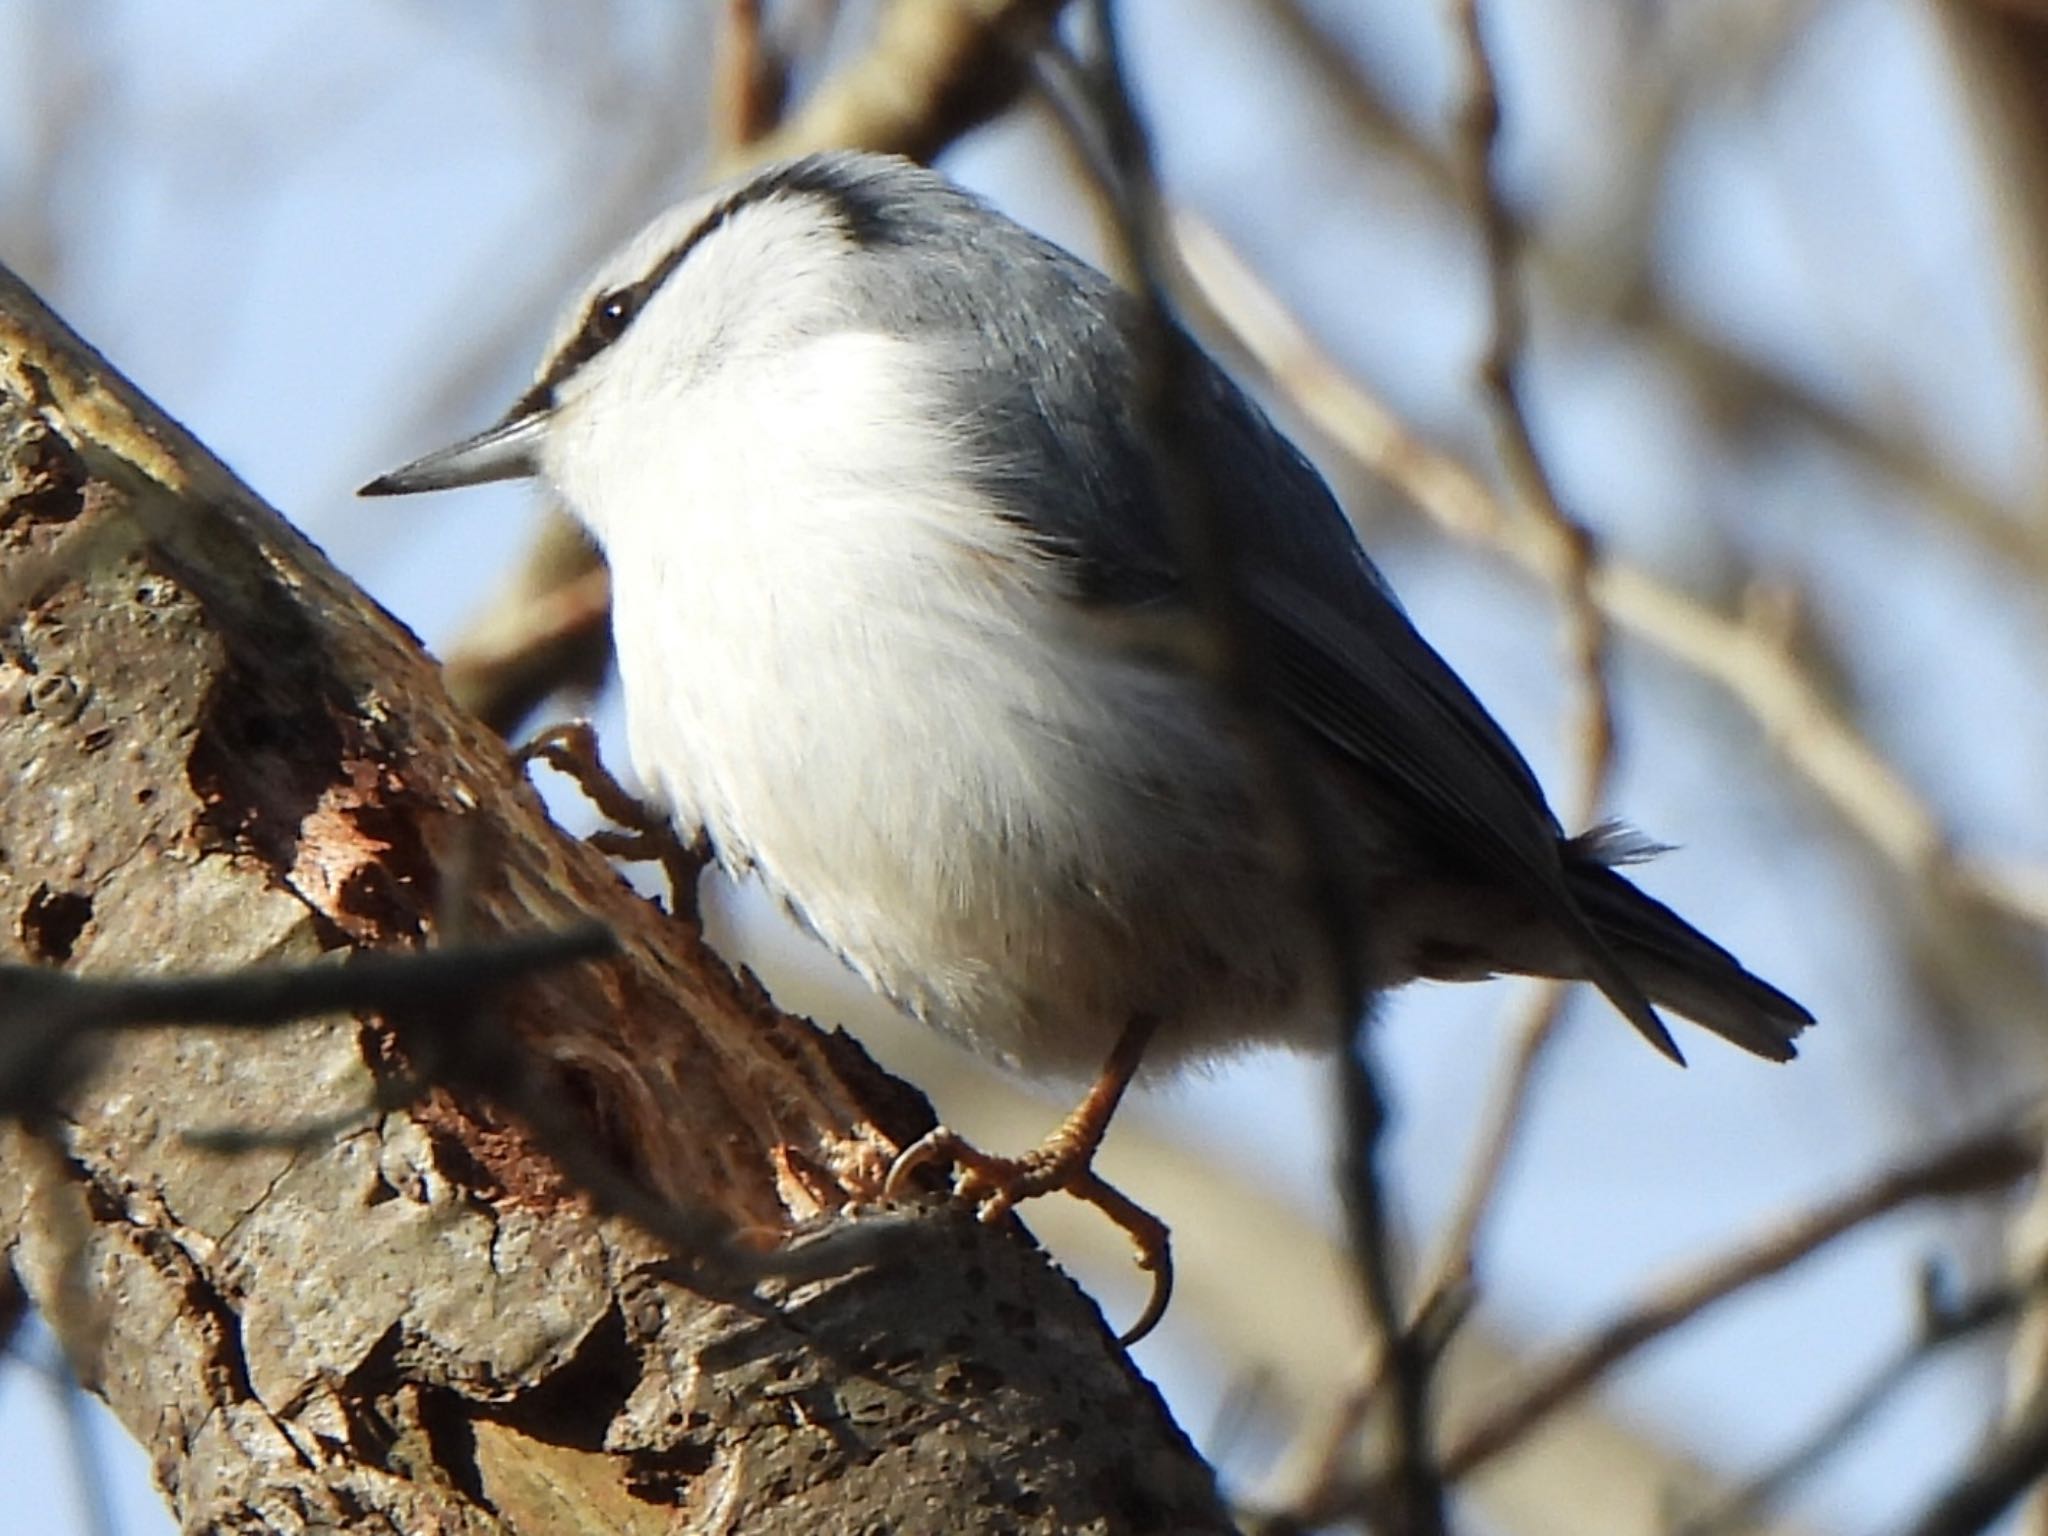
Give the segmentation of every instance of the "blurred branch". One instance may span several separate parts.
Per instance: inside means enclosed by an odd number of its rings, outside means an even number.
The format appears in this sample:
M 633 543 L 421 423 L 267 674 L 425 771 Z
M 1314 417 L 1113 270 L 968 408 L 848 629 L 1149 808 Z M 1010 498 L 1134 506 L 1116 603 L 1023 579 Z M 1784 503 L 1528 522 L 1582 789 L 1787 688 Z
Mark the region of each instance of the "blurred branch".
M 1411 1321 L 1416 1326 L 1475 1286 L 1478 1244 L 1525 1126 L 1541 1064 L 1556 1033 L 1568 993 L 1565 984 L 1549 980 L 1527 983 L 1528 998 L 1509 1034 L 1510 1046 L 1493 1083 L 1457 1200 L 1430 1262 Z
M 247 967 L 214 975 L 87 977 L 45 967 L 0 963 L 0 1118 L 42 1118 L 59 1112 L 91 1057 L 89 1036 L 105 1031 L 185 1023 L 265 1029 L 326 1012 L 407 1010 L 448 1006 L 537 971 L 607 955 L 615 948 L 611 933 L 600 925 L 584 924 L 562 931 L 437 950 L 357 954 L 346 963 L 290 967 Z
M 1520 291 L 1521 231 L 1508 210 L 1495 157 L 1502 123 L 1498 83 L 1482 34 L 1477 0 L 1451 0 L 1452 29 L 1464 72 L 1464 97 L 1456 115 L 1460 170 L 1482 247 L 1492 323 L 1479 368 L 1506 477 L 1527 527 L 1530 549 L 1543 549 L 1565 619 L 1568 653 L 1580 693 L 1576 782 L 1569 825 L 1584 829 L 1597 817 L 1614 754 L 1615 722 L 1607 669 L 1609 638 L 1607 620 L 1592 597 L 1599 552 L 1590 530 L 1564 509 L 1535 441 L 1527 414 L 1526 361 L 1527 318 Z
M 42 567 L 29 601 L 0 613 L 6 684 L 34 706 L 0 708 L 0 950 L 37 964 L 0 974 L 25 1008 L 258 1020 L 387 987 L 391 1008 L 274 1029 L 106 1029 L 91 1088 L 30 1127 L 0 1125 L 0 1245 L 86 1382 L 147 1445 L 182 1523 L 194 1530 L 601 1530 L 625 1536 L 720 1525 L 743 1506 L 750 1532 L 810 1532 L 838 1523 L 978 1532 L 1227 1528 L 1209 1475 L 1083 1299 L 1017 1233 L 936 1205 L 872 1216 L 863 1210 L 891 1157 L 930 1122 L 929 1107 L 847 1042 L 783 1014 L 550 820 L 498 741 L 454 707 L 412 638 L 5 273 L 0 271 L 0 512 L 9 568 Z M 480 950 L 414 953 L 448 931 L 439 900 L 454 883 L 478 939 L 597 922 L 617 940 L 604 959 L 533 969 L 474 1008 Z M 305 1126 L 398 1081 L 406 1100 L 337 1136 L 306 1136 Z M 261 976 L 113 981 L 113 975 L 283 965 Z M 361 969 L 288 964 L 341 947 L 392 954 Z M 228 1157 L 187 1131 L 225 1126 L 248 1150 Z M 702 1212 L 716 1256 L 676 1226 Z
M 1529 249 L 1529 268 L 1566 313 L 1633 333 L 1659 357 L 1676 367 L 1702 402 L 1704 418 L 1723 423 L 1773 422 L 1804 431 L 1911 492 L 1911 503 L 1968 535 L 1993 554 L 2048 579 L 2048 523 L 2027 507 L 2010 507 L 1975 488 L 1907 421 L 1865 419 L 1828 399 L 1811 386 L 1705 331 L 1685 314 L 1650 266 L 1632 259 L 1618 265 L 1627 280 L 1617 283 L 1615 253 L 1606 247 L 1586 252 L 1539 242 Z M 1460 173 L 1455 157 L 1412 130 L 1347 48 L 1297 0 L 1264 0 L 1295 44 L 1298 59 L 1342 112 L 1359 141 L 1385 156 L 1446 206 L 1459 201 Z M 1723 29 L 1723 42 L 1709 51 L 1713 73 L 1725 77 L 1752 71 L 1795 36 L 1821 7 L 1803 0 L 1760 0 L 1746 21 Z
M 743 164 L 727 162 L 720 174 L 832 147 L 858 148 L 929 161 L 962 135 L 1011 107 L 1028 83 L 1028 60 L 1068 0 L 893 0 L 881 14 L 871 46 L 839 70 L 781 125 L 747 147 Z
M 1945 37 L 1983 151 L 1991 214 L 1998 224 L 2003 269 L 2033 368 L 2034 407 L 2038 416 L 2048 402 L 2048 263 L 2048 6 L 2019 0 L 1943 0 L 1925 7 Z M 2048 542 L 2048 529 L 2037 507 L 2033 531 Z
M 2039 5 L 1955 0 L 1924 7 L 1942 36 L 1981 149 L 1981 177 L 1999 237 L 2001 267 L 2032 372 L 2032 400 L 2037 426 L 2048 403 L 2048 206 L 2048 34 L 2048 10 Z M 2008 1359 L 2008 1396 L 2016 1414 L 2007 1433 L 2024 1437 L 2029 1413 L 2038 1419 L 2048 1395 L 2048 1306 L 2038 1295 L 2016 1332 Z M 2027 1273 L 2048 1262 L 2048 1181 L 2042 1183 L 2009 1234 L 2010 1264 Z M 2048 879 L 2041 870 L 1979 868 L 1978 877 L 2001 885 L 2010 895 L 2048 911 Z M 2048 1536 L 2048 1491 L 2035 1491 L 2016 1524 L 2029 1536 Z M 1955 1513 L 1983 1495 L 1960 1487 L 1945 1517 L 1931 1511 L 1927 1521 L 1968 1519 Z M 2048 542 L 2048 514 L 2037 506 L 2030 531 Z M 2038 1050 L 2041 1015 L 2031 1018 L 2028 1039 Z
M 1521 234 L 1506 201 L 1496 160 L 1501 121 L 1498 81 L 1483 39 L 1476 0 L 1452 0 L 1451 25 L 1465 74 L 1464 98 L 1455 121 L 1467 196 L 1480 237 L 1488 283 L 1491 329 L 1480 365 L 1503 467 L 1533 541 L 1549 548 L 1549 577 L 1564 615 L 1568 656 L 1579 693 L 1576 768 L 1570 826 L 1584 829 L 1596 820 L 1613 764 L 1616 728 L 1609 670 L 1610 632 L 1592 591 L 1599 553 L 1591 532 L 1564 509 L 1539 451 L 1527 415 L 1523 377 L 1527 322 L 1520 286 Z M 1480 1132 L 1470 1170 L 1414 1314 L 1419 1323 L 1472 1283 L 1476 1244 L 1524 1123 L 1541 1060 L 1560 1023 L 1569 989 L 1554 981 L 1531 988 Z
M 559 512 L 552 512 L 529 549 L 515 580 L 467 628 L 443 664 L 448 691 L 500 735 L 508 734 L 549 696 L 573 681 L 594 687 L 609 666 L 609 575 L 581 528 Z
M 1087 9 L 1096 52 L 1080 59 L 1050 41 L 1037 57 L 1045 98 L 1101 199 L 1117 266 L 1140 304 L 1134 334 L 1135 394 L 1157 500 L 1163 508 L 1188 595 L 1186 652 L 1241 730 L 1262 804 L 1290 867 L 1304 920 L 1321 937 L 1345 1115 L 1340 1176 L 1365 1302 L 1395 1406 L 1386 1517 L 1397 1531 L 1427 1536 L 1444 1528 L 1443 1494 L 1427 1453 L 1427 1367 L 1402 1325 L 1391 1214 L 1380 1165 L 1386 1121 L 1384 1097 L 1374 1064 L 1364 980 L 1351 938 L 1357 930 L 1346 880 L 1315 823 L 1314 795 L 1304 767 L 1275 728 L 1266 671 L 1269 662 L 1245 584 L 1240 532 L 1178 444 L 1207 364 L 1176 320 L 1166 295 L 1174 267 L 1151 145 L 1129 94 L 1110 0 L 1097 0 Z
M 59 227 L 65 186 L 76 172 L 79 154 L 94 123 L 92 113 L 115 92 L 105 35 L 68 0 L 39 0 L 14 7 L 18 52 L 12 64 L 12 90 L 19 93 L 12 174 L 0 178 L 0 229 L 6 230 L 9 260 L 33 282 L 52 289 L 68 278 L 65 232 Z
M 1959 1480 L 1938 1496 L 1921 1518 L 1905 1529 L 1904 1536 L 1972 1536 L 1989 1528 L 2032 1486 L 2048 1474 L 2048 1389 L 2043 1389 L 2024 1405 Z
M 1732 1492 L 1723 1500 L 1677 1523 L 1670 1536 L 1735 1536 L 1751 1529 L 1764 1512 L 1781 1502 L 1785 1494 L 1847 1445 L 1922 1367 L 1951 1345 L 1972 1339 L 2012 1320 L 2041 1293 L 2043 1276 L 2026 1285 L 1997 1284 L 1956 1302 L 1936 1295 L 1936 1276 L 1923 1275 L 1920 1325 L 1914 1337 L 1869 1375 L 1833 1413 L 1761 1475 Z
M 907 1234 L 905 1223 L 883 1219 L 809 1235 L 775 1250 L 747 1245 L 728 1218 L 688 1200 L 657 1195 L 619 1167 L 562 1103 L 555 1084 L 475 1006 L 492 990 L 550 969 L 617 954 L 615 936 L 601 924 L 583 923 L 562 930 L 422 951 L 356 951 L 342 962 L 293 967 L 254 965 L 214 975 L 83 977 L 45 967 L 0 965 L 0 1116 L 41 1124 L 60 1114 L 86 1069 L 96 1062 L 94 1035 L 117 1030 L 183 1025 L 268 1030 L 328 1012 L 384 1014 L 403 1072 L 379 1082 L 372 1099 L 294 1126 L 257 1128 L 240 1124 L 189 1131 L 194 1143 L 228 1154 L 275 1146 L 309 1148 L 435 1091 L 484 1098 L 518 1119 L 600 1213 L 623 1217 L 666 1246 L 673 1260 L 693 1267 L 700 1285 L 742 1286 L 760 1278 L 813 1278 L 886 1253 Z
M 1455 1438 L 1443 1459 L 1451 1476 L 1460 1478 L 1521 1441 L 1563 1403 L 1588 1390 L 1620 1363 L 1722 1300 L 1787 1268 L 1870 1221 L 1919 1200 L 1972 1197 L 2006 1189 L 2033 1170 L 2038 1137 L 2011 1121 L 1890 1169 L 1837 1199 L 1781 1222 L 1735 1250 L 1674 1281 L 1539 1368 Z
M 726 0 L 714 58 L 712 119 L 714 144 L 721 158 L 734 156 L 771 129 L 782 113 L 788 87 L 788 64 L 763 33 L 762 0 Z
M 1442 1536 L 1448 1527 L 1445 1488 L 1432 1454 L 1430 1412 L 1432 1360 L 1407 1322 L 1393 1209 L 1384 1167 L 1389 1118 L 1364 979 L 1353 938 L 1358 929 L 1347 872 L 1336 866 L 1332 844 L 1316 826 L 1313 789 L 1299 760 L 1274 727 L 1265 653 L 1253 621 L 1235 530 L 1202 480 L 1173 448 L 1174 395 L 1192 391 L 1199 358 L 1172 314 L 1166 294 L 1176 268 L 1165 206 L 1118 61 L 1109 0 L 1098 0 L 1093 9 L 1104 59 L 1098 106 L 1111 163 L 1104 184 L 1112 194 L 1123 260 L 1147 317 L 1140 341 L 1141 390 L 1152 435 L 1154 469 L 1200 620 L 1211 631 L 1212 643 L 1199 648 L 1220 696 L 1243 725 L 1296 872 L 1304 917 L 1324 939 L 1342 1115 L 1338 1157 L 1339 1181 L 1380 1387 L 1388 1404 L 1385 1471 L 1374 1479 L 1369 1501 L 1374 1527 L 1396 1536 Z
M 101 1453 L 87 1409 L 86 1394 L 61 1356 L 47 1384 L 62 1419 L 70 1469 L 86 1536 L 119 1536 L 120 1529 L 115 1519 L 109 1492 L 109 1467 Z

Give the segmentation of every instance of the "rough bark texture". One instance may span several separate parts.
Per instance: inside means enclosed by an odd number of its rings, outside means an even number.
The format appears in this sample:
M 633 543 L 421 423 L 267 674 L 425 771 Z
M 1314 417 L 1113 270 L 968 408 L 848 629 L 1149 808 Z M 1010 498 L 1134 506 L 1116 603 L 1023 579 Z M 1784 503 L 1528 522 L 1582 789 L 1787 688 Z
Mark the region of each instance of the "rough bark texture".
M 0 1171 L 0 1240 L 88 1382 L 145 1444 L 187 1530 L 440 1532 L 1226 1530 L 1209 1476 L 1085 1301 L 1014 1228 L 993 1231 L 936 1206 L 864 1269 L 723 1301 L 685 1286 L 650 1237 L 593 1211 L 513 1119 L 489 1103 L 446 1090 L 308 1144 L 227 1155 L 193 1145 L 194 1128 L 291 1128 L 360 1102 L 403 1064 L 403 1020 L 338 1017 L 259 1034 L 176 1027 L 109 1037 L 96 1073 L 39 1132 L 8 1128 Z M 531 930 L 594 914 L 618 932 L 622 952 L 479 1000 L 494 1048 L 531 1051 L 551 1095 L 644 1184 L 756 1229 L 838 1220 L 930 1113 L 847 1041 L 783 1016 L 552 824 L 496 739 L 455 710 L 411 637 L 0 272 L 0 953 L 85 974 L 211 969 L 436 942 L 443 871 L 475 849 L 462 907 L 474 935 Z

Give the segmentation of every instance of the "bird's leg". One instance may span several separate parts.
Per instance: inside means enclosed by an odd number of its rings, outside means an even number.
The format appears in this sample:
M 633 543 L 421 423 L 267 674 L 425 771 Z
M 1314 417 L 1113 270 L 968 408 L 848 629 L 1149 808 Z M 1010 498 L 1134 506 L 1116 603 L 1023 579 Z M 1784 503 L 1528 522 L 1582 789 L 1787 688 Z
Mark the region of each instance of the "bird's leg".
M 670 885 L 670 911 L 685 916 L 695 916 L 697 880 L 708 858 L 708 847 L 701 836 L 687 844 L 677 836 L 667 816 L 650 809 L 622 786 L 601 761 L 594 728 L 588 721 L 578 720 L 550 726 L 517 750 L 515 760 L 523 766 L 539 759 L 571 779 L 614 828 L 598 830 L 585 840 L 609 856 L 631 862 L 659 862 Z
M 1092 1162 L 1156 1027 L 1155 1019 L 1141 1015 L 1126 1025 L 1104 1069 L 1083 1100 L 1039 1146 L 1015 1158 L 996 1157 L 978 1150 L 941 1124 L 899 1155 L 884 1187 L 891 1197 L 901 1194 L 914 1170 L 933 1162 L 948 1161 L 958 1170 L 954 1191 L 959 1197 L 980 1203 L 984 1220 L 996 1221 L 1018 1202 L 1068 1188 L 1092 1169 Z
M 1062 1190 L 1099 1208 L 1133 1239 L 1139 1265 L 1154 1276 L 1153 1295 L 1138 1323 L 1122 1337 L 1127 1346 L 1150 1332 L 1163 1314 L 1173 1285 L 1169 1233 L 1165 1224 L 1103 1180 L 1093 1169 L 1093 1160 L 1158 1023 L 1155 1017 L 1140 1015 L 1126 1025 L 1103 1070 L 1083 1100 L 1039 1146 L 1013 1159 L 985 1154 L 941 1124 L 900 1153 L 888 1175 L 884 1190 L 891 1198 L 903 1193 L 916 1169 L 941 1160 L 955 1167 L 954 1196 L 978 1204 L 981 1220 L 993 1223 L 1022 1201 Z

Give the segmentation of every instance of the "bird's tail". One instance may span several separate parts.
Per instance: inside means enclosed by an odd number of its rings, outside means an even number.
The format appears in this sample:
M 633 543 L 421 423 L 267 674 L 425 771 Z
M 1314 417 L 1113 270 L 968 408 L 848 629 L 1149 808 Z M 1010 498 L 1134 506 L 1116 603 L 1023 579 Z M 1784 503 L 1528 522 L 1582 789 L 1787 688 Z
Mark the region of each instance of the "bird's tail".
M 1748 971 L 1736 958 L 1659 902 L 1636 888 L 1613 865 L 1616 859 L 1613 838 L 1597 835 L 1566 844 L 1566 883 L 1574 903 L 1623 970 L 1660 1006 L 1669 1008 L 1759 1056 L 1784 1062 L 1797 1054 L 1794 1040 L 1814 1019 L 1802 1005 Z

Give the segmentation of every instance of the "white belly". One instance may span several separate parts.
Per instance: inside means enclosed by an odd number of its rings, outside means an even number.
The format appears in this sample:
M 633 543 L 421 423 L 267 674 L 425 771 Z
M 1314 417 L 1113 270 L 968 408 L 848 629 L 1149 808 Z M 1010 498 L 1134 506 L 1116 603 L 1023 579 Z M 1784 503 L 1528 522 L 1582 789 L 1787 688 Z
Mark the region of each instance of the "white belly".
M 972 492 L 936 464 L 913 426 L 889 420 L 880 341 L 839 336 L 844 358 L 814 359 L 778 393 L 779 418 L 759 401 L 709 401 L 692 411 L 688 451 L 662 455 L 692 466 L 692 480 L 627 525 L 596 529 L 612 561 L 619 658 L 635 769 L 684 826 L 703 825 L 728 867 L 753 870 L 845 961 L 908 1011 L 1018 1066 L 1093 1072 L 1134 1013 L 1158 1016 L 1160 1057 L 1295 1030 L 1302 924 L 1246 809 L 1239 762 L 1197 682 L 1162 671 L 1109 640 L 1058 591 L 1058 574 L 1010 521 L 964 508 Z M 855 431 L 894 472 L 853 482 L 824 446 Z M 790 420 L 800 446 L 748 436 L 761 420 Z M 833 367 L 869 375 L 858 388 Z

